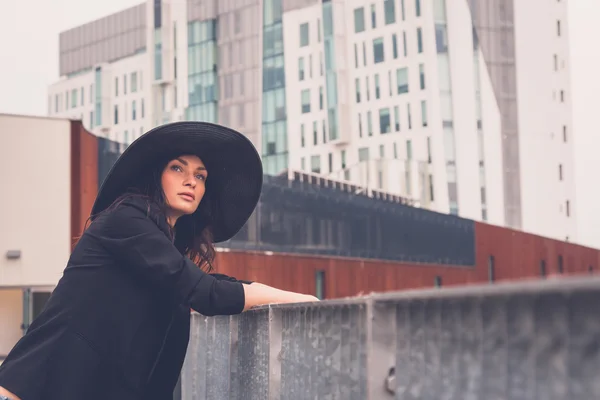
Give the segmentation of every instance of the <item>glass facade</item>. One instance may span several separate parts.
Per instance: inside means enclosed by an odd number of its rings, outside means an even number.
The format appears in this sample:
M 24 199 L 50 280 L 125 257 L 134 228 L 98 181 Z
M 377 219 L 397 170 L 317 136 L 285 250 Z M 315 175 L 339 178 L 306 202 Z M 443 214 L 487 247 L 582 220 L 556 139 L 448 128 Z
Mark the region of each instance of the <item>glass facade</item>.
M 192 21 L 188 23 L 188 106 L 185 116 L 187 120 L 203 121 L 214 123 L 218 122 L 218 104 L 219 96 L 217 70 L 216 20 L 207 20 L 205 21 Z
M 162 80 L 162 29 L 161 31 L 162 23 L 162 0 L 154 0 L 153 4 L 154 18 L 154 70 L 155 80 Z
M 271 175 L 277 174 L 288 167 L 287 118 L 286 112 L 284 58 L 282 15 L 282 0 L 264 0 L 263 5 L 263 86 L 262 115 L 262 153 L 264 172 Z
M 337 82 L 337 74 L 335 70 L 335 50 L 333 16 L 333 6 L 331 2 L 323 2 L 324 45 L 325 49 L 325 69 L 326 87 L 329 131 L 329 140 L 335 140 L 339 139 L 338 103 Z

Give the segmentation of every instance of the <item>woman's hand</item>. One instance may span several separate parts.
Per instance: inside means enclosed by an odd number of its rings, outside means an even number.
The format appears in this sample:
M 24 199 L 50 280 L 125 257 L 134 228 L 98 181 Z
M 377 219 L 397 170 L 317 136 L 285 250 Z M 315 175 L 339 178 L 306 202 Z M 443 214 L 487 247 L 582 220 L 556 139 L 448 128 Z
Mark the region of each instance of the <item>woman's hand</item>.
M 245 304 L 244 311 L 257 306 L 272 304 L 285 304 L 311 302 L 315 302 L 319 301 L 317 298 L 311 295 L 297 293 L 278 289 L 259 283 L 254 283 L 250 284 L 243 284 L 245 293 Z

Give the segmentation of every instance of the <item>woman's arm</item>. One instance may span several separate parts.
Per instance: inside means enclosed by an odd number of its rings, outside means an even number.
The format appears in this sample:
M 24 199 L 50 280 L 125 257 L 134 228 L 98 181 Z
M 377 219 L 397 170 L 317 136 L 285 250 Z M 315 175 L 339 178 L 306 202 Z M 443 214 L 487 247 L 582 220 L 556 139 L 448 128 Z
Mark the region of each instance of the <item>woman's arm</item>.
M 243 284 L 245 296 L 245 301 L 244 312 L 256 306 L 277 303 L 291 303 L 314 302 L 319 301 L 315 296 L 292 292 L 274 288 L 260 283 L 254 283 L 250 284 Z
M 264 284 L 258 283 L 252 281 L 242 280 L 222 274 L 216 273 L 211 273 L 212 276 L 219 280 L 225 280 L 233 282 L 240 282 L 244 284 L 245 302 L 244 312 L 254 307 L 267 304 L 282 303 L 290 303 L 313 302 L 320 301 L 315 296 L 308 295 L 277 289 Z

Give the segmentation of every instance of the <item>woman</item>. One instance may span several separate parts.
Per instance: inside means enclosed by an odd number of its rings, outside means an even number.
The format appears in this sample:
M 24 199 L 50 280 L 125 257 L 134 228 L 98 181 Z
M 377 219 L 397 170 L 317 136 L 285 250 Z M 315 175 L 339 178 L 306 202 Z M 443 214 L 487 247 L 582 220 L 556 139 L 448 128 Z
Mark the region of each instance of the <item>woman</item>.
M 231 129 L 207 123 L 181 122 L 157 127 L 131 144 L 114 165 L 101 187 L 92 210 L 91 223 L 75 246 L 63 275 L 43 311 L 34 321 L 24 337 L 17 343 L 0 368 L 0 399 L 20 400 L 171 399 L 183 362 L 189 338 L 190 308 L 204 315 L 234 315 L 262 304 L 316 301 L 315 297 L 281 290 L 216 274 L 209 274 L 214 256 L 214 243 L 227 240 L 234 236 L 245 223 L 257 204 L 262 184 L 262 168 L 259 156 L 247 138 Z

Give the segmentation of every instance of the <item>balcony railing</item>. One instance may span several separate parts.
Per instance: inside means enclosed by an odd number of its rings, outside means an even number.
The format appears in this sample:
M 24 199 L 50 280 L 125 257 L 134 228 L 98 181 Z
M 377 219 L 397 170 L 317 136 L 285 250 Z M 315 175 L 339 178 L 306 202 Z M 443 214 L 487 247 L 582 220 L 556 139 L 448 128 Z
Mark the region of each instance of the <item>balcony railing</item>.
M 312 305 L 271 306 L 248 312 L 239 316 L 206 318 L 195 313 L 192 317 L 191 339 L 182 375 L 182 399 L 261 399 L 344 399 L 596 399 L 600 396 L 600 278 L 580 278 L 471 287 L 380 294 L 354 299 L 326 301 Z

